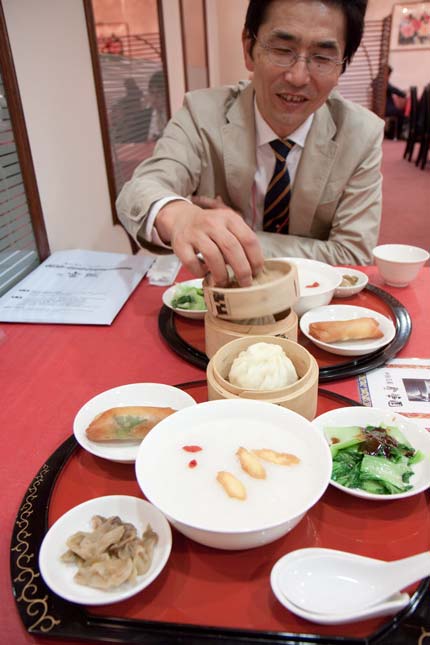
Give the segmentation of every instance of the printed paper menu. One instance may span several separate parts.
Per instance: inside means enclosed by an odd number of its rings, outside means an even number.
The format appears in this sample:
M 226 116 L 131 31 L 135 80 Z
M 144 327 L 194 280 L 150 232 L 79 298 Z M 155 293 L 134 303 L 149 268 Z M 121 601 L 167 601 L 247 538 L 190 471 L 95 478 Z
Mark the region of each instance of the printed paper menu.
M 382 408 L 387 408 L 414 419 L 418 424 L 430 431 L 430 359 L 420 359 L 394 359 L 381 368 L 372 371 L 359 377 L 359 386 L 361 401 L 364 405 Z
M 147 272 L 153 261 L 151 256 L 121 254 L 79 250 L 56 251 L 37 268 L 0 298 L 0 321 L 11 322 L 82 324 L 109 325 Z

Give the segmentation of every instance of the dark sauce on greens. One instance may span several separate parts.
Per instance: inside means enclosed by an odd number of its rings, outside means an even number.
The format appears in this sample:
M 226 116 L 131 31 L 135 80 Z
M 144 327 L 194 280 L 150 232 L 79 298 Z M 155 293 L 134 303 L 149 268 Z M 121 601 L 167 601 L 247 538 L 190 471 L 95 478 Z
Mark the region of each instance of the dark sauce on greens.
M 363 430 L 363 433 L 366 438 L 359 446 L 360 451 L 366 454 L 374 456 L 380 455 L 389 459 L 392 456 L 393 450 L 397 448 L 399 444 L 395 438 L 389 435 L 384 428 L 369 426 Z M 414 450 L 410 450 L 405 453 L 405 457 L 412 457 L 414 453 Z

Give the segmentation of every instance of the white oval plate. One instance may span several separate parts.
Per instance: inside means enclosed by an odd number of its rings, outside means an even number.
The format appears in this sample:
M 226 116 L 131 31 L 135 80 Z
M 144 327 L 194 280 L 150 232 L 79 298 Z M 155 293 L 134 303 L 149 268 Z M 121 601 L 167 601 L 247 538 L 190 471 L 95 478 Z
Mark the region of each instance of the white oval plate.
M 369 278 L 364 272 L 347 267 L 340 267 L 339 270 L 342 275 L 342 280 L 344 275 L 354 276 L 358 278 L 358 281 L 354 285 L 348 286 L 342 286 L 340 285 L 335 289 L 334 296 L 338 298 L 349 297 L 357 294 L 363 290 L 367 284 Z
M 85 430 L 96 416 L 105 410 L 115 407 L 139 405 L 140 406 L 170 407 L 177 410 L 196 404 L 195 400 L 187 393 L 175 387 L 157 383 L 137 383 L 125 385 L 110 389 L 97 395 L 84 404 L 75 417 L 73 427 L 75 438 L 84 449 L 95 455 L 115 462 L 132 463 L 136 460 L 140 442 L 132 442 L 114 441 L 102 443 L 89 440 L 85 434 Z
M 42 577 L 50 589 L 59 596 L 69 601 L 86 605 L 100 605 L 113 603 L 127 599 L 144 589 L 160 574 L 170 555 L 172 543 L 171 529 L 166 519 L 158 509 L 148 502 L 132 496 L 115 495 L 91 499 L 71 509 L 58 519 L 50 528 L 44 538 L 39 553 L 39 566 Z M 102 590 L 78 584 L 73 579 L 78 567 L 71 563 L 63 563 L 60 559 L 61 555 L 67 551 L 66 540 L 78 530 L 91 531 L 91 518 L 95 515 L 101 515 L 105 517 L 119 516 L 122 521 L 134 524 L 140 536 L 149 524 L 158 535 L 158 541 L 154 549 L 153 559 L 149 570 L 143 576 L 138 576 L 135 584 L 125 583 L 115 589 L 109 590 Z
M 390 319 L 376 311 L 362 307 L 350 305 L 329 305 L 313 309 L 304 314 L 300 320 L 300 328 L 303 334 L 318 347 L 328 352 L 339 355 L 348 356 L 357 356 L 372 353 L 391 342 L 395 335 L 395 328 L 394 324 Z M 322 321 L 335 321 L 356 319 L 363 317 L 371 317 L 377 320 L 384 335 L 378 339 L 368 339 L 334 343 L 327 343 L 317 340 L 308 333 L 310 323 Z
M 391 411 L 377 408 L 353 406 L 336 409 L 325 413 L 315 418 L 312 423 L 325 433 L 325 427 L 365 426 L 370 425 L 378 426 L 382 423 L 395 426 L 404 434 L 415 450 L 421 450 L 425 456 L 424 460 L 411 466 L 415 473 L 411 478 L 412 489 L 403 493 L 387 495 L 379 495 L 359 489 L 348 488 L 332 480 L 329 482 L 335 487 L 353 496 L 372 500 L 387 501 L 409 497 L 422 492 L 430 487 L 430 435 L 425 429 L 421 428 L 408 418 L 404 416 Z
M 194 319 L 203 319 L 208 309 L 200 310 L 189 310 L 178 308 L 173 307 L 171 303 L 176 291 L 183 286 L 193 286 L 201 289 L 203 280 L 200 278 L 177 283 L 162 293 L 163 304 L 178 314 L 184 317 Z

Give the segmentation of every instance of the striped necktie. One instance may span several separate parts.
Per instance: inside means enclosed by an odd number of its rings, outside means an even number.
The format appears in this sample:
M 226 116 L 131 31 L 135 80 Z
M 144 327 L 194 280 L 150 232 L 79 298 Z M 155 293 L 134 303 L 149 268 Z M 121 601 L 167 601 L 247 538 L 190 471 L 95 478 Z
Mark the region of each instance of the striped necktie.
M 274 172 L 266 193 L 264 204 L 263 227 L 264 231 L 274 232 L 288 234 L 289 209 L 291 194 L 291 189 L 290 178 L 286 162 L 287 155 L 294 145 L 293 141 L 288 140 L 285 142 L 279 139 L 269 142 L 274 152 L 276 160 Z

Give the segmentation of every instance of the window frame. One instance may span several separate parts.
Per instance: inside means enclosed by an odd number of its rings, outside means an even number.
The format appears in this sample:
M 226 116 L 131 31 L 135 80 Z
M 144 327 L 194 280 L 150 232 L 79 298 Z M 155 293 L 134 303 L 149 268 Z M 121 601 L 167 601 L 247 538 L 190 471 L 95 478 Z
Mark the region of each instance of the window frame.
M 107 176 L 112 215 L 112 220 L 114 225 L 120 225 L 116 210 L 116 190 L 114 170 L 111 145 L 109 133 L 109 126 L 106 103 L 104 93 L 102 75 L 97 44 L 96 31 L 92 0 L 83 0 L 89 45 L 93 71 L 99 117 Z M 166 80 L 166 100 L 169 112 L 170 101 L 168 85 L 168 80 L 165 53 L 165 36 L 163 19 L 162 0 L 157 0 L 157 9 L 159 22 L 160 36 L 163 67 Z M 134 240 L 129 236 L 130 243 L 133 253 L 136 253 L 140 248 Z
M 19 87 L 2 4 L 0 0 L 0 70 L 2 75 L 15 143 L 28 206 L 29 213 L 40 261 L 44 261 L 50 254 L 50 249 L 43 214 L 32 155 L 26 126 L 24 113 L 19 91 Z

